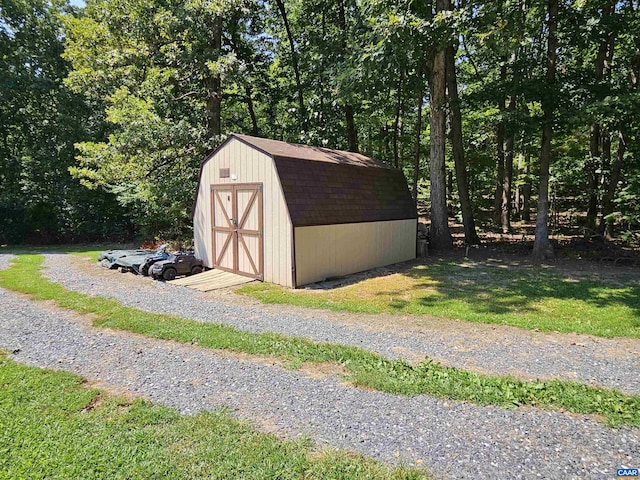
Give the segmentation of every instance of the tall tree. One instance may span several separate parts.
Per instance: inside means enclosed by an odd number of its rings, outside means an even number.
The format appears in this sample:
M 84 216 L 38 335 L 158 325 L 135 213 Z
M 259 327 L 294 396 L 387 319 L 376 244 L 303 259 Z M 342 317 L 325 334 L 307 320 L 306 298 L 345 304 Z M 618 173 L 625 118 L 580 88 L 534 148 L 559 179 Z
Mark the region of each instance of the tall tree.
M 352 152 L 359 152 L 358 138 L 355 120 L 354 106 L 349 101 L 345 101 L 343 105 L 345 117 L 348 150 Z M 348 40 L 347 42 L 349 31 L 345 4 L 346 0 L 337 0 L 338 16 L 338 23 L 342 33 L 342 39 L 340 43 L 340 54 L 343 59 L 347 56 Z
M 510 131 L 507 136 L 505 145 L 504 162 L 504 172 L 503 185 L 501 199 L 501 227 L 503 233 L 510 233 L 511 229 L 512 199 L 512 192 L 514 165 L 515 143 L 515 131 Z M 508 111 L 512 114 L 516 108 L 516 96 L 512 95 L 509 102 Z
M 431 211 L 430 242 L 434 249 L 447 249 L 452 247 L 453 243 L 448 224 L 448 217 L 446 196 L 445 154 L 446 148 L 446 70 L 445 53 L 446 47 L 444 42 L 441 38 L 432 57 L 430 72 L 430 193 Z M 436 0 L 436 13 L 441 16 L 449 10 L 449 0 Z
M 499 115 L 500 115 L 496 130 L 496 172 L 494 202 L 494 214 L 497 221 L 500 221 L 501 216 L 502 198 L 503 188 L 505 180 L 505 128 L 506 106 L 506 100 L 504 90 L 507 78 L 507 72 L 506 57 L 501 55 L 500 62 L 500 83 L 501 85 L 498 102 Z
M 603 196 L 602 217 L 599 227 L 599 231 L 609 237 L 613 237 L 613 223 L 610 217 L 614 211 L 614 201 L 616 190 L 621 178 L 621 173 L 623 168 L 625 155 L 629 139 L 624 130 L 622 128 L 619 134 L 617 154 L 611 172 L 609 182 Z
M 414 201 L 417 205 L 417 194 L 420 171 L 421 147 L 422 119 L 424 96 L 425 95 L 424 86 L 422 83 L 423 75 L 423 69 L 418 69 L 419 90 L 417 96 L 417 117 L 415 125 L 413 157 L 413 167 L 412 190 L 412 194 Z
M 454 46 L 448 45 L 445 52 L 446 58 L 446 76 L 447 90 L 451 112 L 451 140 L 456 176 L 457 186 L 460 202 L 466 245 L 476 245 L 481 243 L 476 230 L 474 216 L 469 194 L 467 169 L 464 152 L 462 129 L 462 117 L 460 109 L 455 61 Z
M 531 165 L 531 156 L 529 152 L 525 152 L 524 156 L 523 175 L 524 177 L 522 185 L 522 202 L 520 219 L 526 222 L 530 222 L 530 207 L 532 188 L 532 184 L 530 171 Z
M 600 179 L 599 173 L 602 169 L 602 157 L 607 155 L 604 138 L 609 136 L 607 129 L 603 127 L 599 121 L 595 121 L 591 126 L 590 134 L 589 157 L 586 166 L 586 170 L 588 177 L 588 188 L 589 198 L 586 222 L 588 228 L 595 230 L 598 211 L 598 194 Z M 599 38 L 596 56 L 594 63 L 595 82 L 601 86 L 609 71 L 614 52 L 615 30 L 608 28 Z M 615 11 L 616 1 L 612 0 L 602 7 L 600 14 L 602 19 L 610 20 Z
M 552 150 L 553 125 L 555 108 L 555 91 L 557 48 L 558 41 L 557 37 L 559 5 L 559 0 L 548 0 L 547 9 L 547 36 L 546 73 L 545 80 L 547 91 L 542 100 L 543 116 L 543 125 L 540 155 L 540 180 L 538 194 L 538 204 L 535 237 L 532 255 L 535 260 L 543 260 L 554 256 L 554 251 L 549 239 L 548 229 L 549 209 L 549 179 Z

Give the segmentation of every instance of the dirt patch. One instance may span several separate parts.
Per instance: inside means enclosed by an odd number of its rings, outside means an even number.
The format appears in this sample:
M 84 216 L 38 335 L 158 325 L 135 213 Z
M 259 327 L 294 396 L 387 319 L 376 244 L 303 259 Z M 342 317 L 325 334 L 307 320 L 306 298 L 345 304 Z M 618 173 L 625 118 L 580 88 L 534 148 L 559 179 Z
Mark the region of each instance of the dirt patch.
M 271 356 L 262 356 L 225 350 L 215 349 L 206 349 L 207 351 L 215 353 L 218 357 L 268 366 L 276 366 L 302 373 L 310 378 L 319 379 L 327 378 L 333 376 L 338 376 L 347 374 L 348 370 L 340 365 L 332 363 L 321 363 L 305 362 L 300 365 L 295 364 L 279 358 Z M 199 379 L 192 379 L 192 382 L 198 383 Z M 193 347 L 196 348 L 204 348 L 202 347 Z
M 100 408 L 103 402 L 103 395 L 99 392 L 91 401 L 90 403 L 81 410 L 81 412 L 87 412 Z
M 238 421 L 249 424 L 252 427 L 261 433 L 272 435 L 277 438 L 284 441 L 303 437 L 303 435 L 295 432 L 291 429 L 278 424 L 276 420 L 270 417 L 262 416 L 248 420 L 242 417 L 234 416 Z
M 318 363 L 304 362 L 301 367 L 295 370 L 301 372 L 310 377 L 316 379 L 321 379 L 334 376 L 341 376 L 346 375 L 349 373 L 347 369 L 340 365 L 332 363 Z
M 149 399 L 139 394 L 134 393 L 123 387 L 117 387 L 112 385 L 108 385 L 102 382 L 94 380 L 88 380 L 86 378 L 84 383 L 87 388 L 101 391 L 91 403 L 91 404 L 84 408 L 83 411 L 89 411 L 99 408 L 107 399 L 114 398 L 121 399 L 120 403 L 124 406 L 129 404 L 138 399 L 144 399 L 150 401 Z
M 56 302 L 52 300 L 42 300 L 34 301 L 32 295 L 26 293 L 18 292 L 12 290 L 11 293 L 19 297 L 35 303 L 41 308 L 52 312 L 61 313 L 69 320 L 81 325 L 84 327 L 93 327 L 93 322 L 98 316 L 91 313 L 87 313 L 81 314 L 71 310 L 64 309 L 58 306 Z

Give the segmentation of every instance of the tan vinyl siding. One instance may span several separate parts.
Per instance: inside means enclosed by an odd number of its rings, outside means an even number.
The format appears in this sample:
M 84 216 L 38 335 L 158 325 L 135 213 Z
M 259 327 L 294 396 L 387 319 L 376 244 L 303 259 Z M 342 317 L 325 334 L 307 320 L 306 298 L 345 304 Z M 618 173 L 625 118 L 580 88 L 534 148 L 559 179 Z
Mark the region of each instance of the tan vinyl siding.
M 292 286 L 292 228 L 279 180 L 273 161 L 270 157 L 236 139 L 232 139 L 204 164 L 194 214 L 194 231 L 195 249 L 197 257 L 203 259 L 207 267 L 212 267 L 214 263 L 212 248 L 211 230 L 212 226 L 210 185 L 230 184 L 263 183 L 264 224 L 264 280 L 287 286 Z M 230 176 L 236 175 L 236 181 L 230 178 L 219 178 L 220 168 L 229 168 Z M 239 260 L 245 268 L 245 260 L 242 256 Z
M 327 278 L 344 275 L 415 258 L 417 226 L 416 219 L 302 227 L 295 227 L 295 249 L 297 286 L 324 280 Z

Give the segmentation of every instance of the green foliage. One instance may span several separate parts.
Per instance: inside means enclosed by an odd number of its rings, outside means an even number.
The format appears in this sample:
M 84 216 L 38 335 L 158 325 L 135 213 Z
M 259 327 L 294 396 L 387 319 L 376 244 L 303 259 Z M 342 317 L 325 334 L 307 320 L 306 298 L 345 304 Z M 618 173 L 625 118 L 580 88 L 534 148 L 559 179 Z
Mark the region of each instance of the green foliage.
M 74 143 L 92 136 L 92 125 L 90 112 L 80 96 L 73 93 L 62 83 L 70 68 L 61 57 L 65 41 L 60 16 L 72 11 L 66 3 L 56 2 L 15 0 L 2 3 L 0 7 L 0 68 L 2 75 L 0 86 L 0 222 L 0 242 L 19 243 L 26 241 L 45 243 L 65 241 L 94 240 L 111 236 L 125 235 L 126 224 L 112 196 L 101 193 L 91 193 L 71 178 L 67 169 L 74 163 Z
M 215 73 L 224 72 L 229 59 L 210 47 L 205 33 L 216 12 L 209 9 L 207 2 L 170 2 L 166 4 L 144 0 L 117 2 L 97 0 L 89 2 L 82 16 L 66 18 L 68 41 L 64 56 L 75 67 L 66 81 L 73 90 L 83 94 L 96 109 L 103 112 L 104 134 L 98 141 L 78 143 L 79 165 L 71 170 L 89 188 L 105 190 L 115 194 L 120 204 L 128 209 L 135 224 L 144 234 L 177 237 L 185 234 L 190 223 L 190 206 L 193 199 L 199 162 L 207 149 L 212 147 L 217 139 L 208 139 L 204 105 L 206 101 L 206 79 Z
M 600 216 L 607 214 L 617 230 L 638 231 L 640 189 L 634 175 L 640 167 L 640 99 L 639 8 L 634 2 L 560 1 L 557 78 L 553 86 L 546 86 L 546 2 L 453 2 L 450 10 L 435 16 L 433 2 L 374 0 L 324 2 L 317 0 L 283 0 L 289 33 L 277 2 L 257 0 L 88 0 L 85 8 L 75 9 L 62 2 L 11 0 L 2 5 L 0 32 L 1 65 L 7 79 L 0 84 L 0 109 L 5 122 L 0 129 L 0 220 L 4 226 L 0 241 L 80 239 L 90 235 L 190 237 L 191 210 L 200 161 L 229 131 L 335 148 L 348 149 L 347 129 L 352 122 L 361 152 L 400 167 L 412 181 L 416 154 L 422 207 L 428 200 L 429 61 L 437 46 L 449 43 L 455 49 L 466 159 L 472 203 L 484 217 L 494 216 L 496 194 L 500 200 L 498 129 L 513 140 L 514 176 L 512 184 L 522 192 L 531 188 L 535 205 L 543 102 L 552 102 L 555 115 L 551 187 L 554 209 L 569 209 L 583 217 L 592 201 Z M 598 153 L 590 152 L 590 130 L 599 126 Z M 448 192 L 451 214 L 458 210 L 455 191 Z M 418 126 L 418 102 L 424 105 L 422 124 Z M 604 57 L 606 67 L 599 73 L 595 66 Z M 446 168 L 453 172 L 453 161 L 449 157 Z M 621 158 L 617 174 L 616 154 Z
M 293 367 L 306 362 L 339 365 L 346 370 L 346 379 L 358 386 L 404 395 L 428 394 L 439 397 L 470 401 L 480 404 L 493 404 L 509 408 L 518 405 L 529 405 L 566 410 L 577 413 L 598 414 L 606 418 L 609 425 L 640 425 L 640 396 L 629 396 L 614 390 L 603 389 L 566 381 L 527 382 L 508 377 L 479 374 L 441 365 L 428 359 L 415 366 L 401 360 L 389 360 L 375 353 L 356 347 L 316 342 L 303 338 L 273 333 L 250 333 L 224 325 L 198 322 L 173 315 L 155 314 L 124 306 L 111 298 L 93 297 L 68 290 L 43 278 L 40 273 L 43 257 L 39 255 L 21 255 L 6 271 L 0 271 L 0 286 L 27 294 L 36 300 L 53 300 L 59 306 L 79 312 L 94 314 L 94 326 L 130 331 L 155 338 L 168 339 L 215 349 L 222 349 L 281 359 Z
M 612 215 L 611 220 L 620 224 L 624 230 L 623 238 L 630 244 L 635 247 L 640 246 L 640 175 L 636 173 L 629 176 L 625 185 L 620 191 L 615 201 L 617 209 Z
M 190 416 L 180 415 L 173 409 L 153 405 L 146 401 L 114 397 L 101 390 L 87 388 L 83 379 L 69 373 L 39 369 L 18 364 L 0 354 L 0 476 L 4 478 L 108 478 L 112 479 L 153 478 L 253 478 L 258 479 L 343 478 L 345 473 L 351 478 L 424 479 L 422 472 L 402 468 L 393 469 L 367 459 L 340 451 L 314 452 L 308 441 L 283 441 L 272 435 L 258 433 L 248 424 L 233 419 L 224 412 L 205 412 Z
M 419 89 L 413 78 L 420 59 L 407 63 L 399 56 L 381 76 L 380 68 L 404 48 L 389 41 L 385 55 L 361 65 L 363 48 L 370 48 L 369 42 L 377 41 L 362 15 L 365 7 L 353 2 L 331 4 L 309 0 L 296 0 L 285 4 L 300 70 L 305 112 L 299 112 L 298 91 L 292 70 L 293 59 L 280 11 L 270 2 L 224 2 L 218 10 L 208 8 L 209 2 L 158 2 L 154 0 L 93 0 L 79 16 L 66 18 L 68 41 L 64 56 L 74 66 L 67 83 L 102 114 L 105 136 L 97 141 L 79 143 L 78 165 L 71 172 L 87 186 L 112 192 L 133 216 L 134 223 L 149 235 L 177 236 L 189 233 L 191 208 L 199 164 L 205 152 L 220 142 L 220 136 L 208 136 L 206 114 L 211 91 L 206 81 L 219 74 L 221 84 L 223 132 L 237 131 L 330 147 L 346 148 L 344 109 L 346 104 L 353 105 L 361 147 L 366 153 L 391 162 L 396 154 L 403 165 L 413 149 L 414 102 Z M 211 48 L 211 24 L 222 15 L 224 32 L 220 51 Z M 399 110 L 385 101 L 390 93 L 388 83 L 400 106 Z M 415 44 L 407 55 L 415 55 L 421 46 Z M 404 81 L 397 85 L 396 77 L 400 71 Z M 424 89 L 424 78 L 418 87 Z

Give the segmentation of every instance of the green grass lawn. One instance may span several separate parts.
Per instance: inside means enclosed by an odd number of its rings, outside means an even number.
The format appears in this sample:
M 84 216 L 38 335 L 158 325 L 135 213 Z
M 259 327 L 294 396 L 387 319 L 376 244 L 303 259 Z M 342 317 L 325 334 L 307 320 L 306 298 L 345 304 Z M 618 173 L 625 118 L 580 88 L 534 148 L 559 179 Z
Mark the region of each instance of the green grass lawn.
M 526 382 L 507 376 L 487 375 L 444 366 L 428 359 L 415 366 L 401 360 L 389 360 L 375 353 L 356 347 L 317 342 L 308 339 L 272 333 L 250 333 L 225 325 L 199 322 L 177 316 L 152 313 L 125 306 L 112 299 L 91 296 L 71 291 L 42 277 L 40 270 L 43 260 L 42 255 L 22 255 L 13 261 L 10 268 L 0 272 L 0 286 L 27 294 L 36 300 L 52 300 L 61 307 L 83 313 L 94 314 L 94 326 L 129 331 L 160 339 L 168 339 L 215 349 L 221 349 L 278 359 L 295 368 L 305 363 L 339 366 L 345 373 L 345 379 L 356 386 L 403 395 L 427 394 L 443 398 L 469 401 L 479 404 L 493 404 L 509 408 L 521 405 L 530 405 L 579 413 L 602 415 L 610 426 L 623 424 L 640 426 L 640 396 L 627 395 L 614 390 L 597 388 L 578 383 L 556 380 L 541 382 Z
M 227 479 L 423 479 L 423 473 L 405 468 L 394 468 L 344 452 L 314 450 L 309 441 L 283 441 L 274 436 L 256 432 L 249 424 L 236 421 L 223 412 L 183 416 L 172 409 L 153 405 L 145 401 L 113 397 L 103 391 L 86 387 L 81 378 L 71 374 L 24 366 L 9 360 L 0 353 L 0 478 L 13 479 L 57 478 L 62 479 L 187 479 L 204 478 Z
M 606 337 L 625 337 L 640 338 L 640 283 L 637 278 L 619 282 L 562 276 L 539 267 L 525 269 L 483 265 L 458 262 L 438 261 L 432 264 L 415 266 L 406 272 L 368 279 L 355 284 L 329 290 L 292 290 L 268 283 L 249 284 L 236 291 L 267 303 L 290 304 L 308 307 L 355 312 L 425 315 L 476 322 L 502 324 L 544 331 L 575 332 Z

